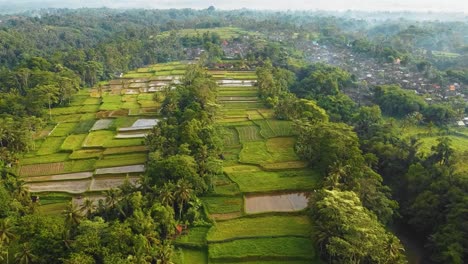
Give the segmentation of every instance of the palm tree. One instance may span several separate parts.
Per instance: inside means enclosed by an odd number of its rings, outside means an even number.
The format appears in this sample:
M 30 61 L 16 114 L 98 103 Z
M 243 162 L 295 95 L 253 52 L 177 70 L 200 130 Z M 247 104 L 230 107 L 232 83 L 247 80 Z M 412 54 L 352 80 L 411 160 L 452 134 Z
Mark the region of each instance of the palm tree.
M 59 88 L 53 85 L 42 85 L 37 88 L 44 94 L 44 95 L 47 99 L 49 112 L 49 118 L 52 119 L 51 114 L 51 108 L 52 104 L 57 103 L 59 99 Z
M 173 184 L 165 183 L 163 187 L 159 192 L 159 199 L 162 204 L 166 206 L 170 206 L 174 207 L 174 200 L 175 202 L 174 191 L 173 192 L 174 187 Z
M 119 189 L 115 189 L 111 188 L 111 189 L 105 191 L 105 195 L 106 197 L 105 199 L 106 205 L 112 209 L 114 209 L 121 195 L 121 191 Z
M 18 198 L 29 197 L 29 190 L 27 186 L 25 185 L 25 181 L 19 179 L 15 181 L 14 189 L 15 187 L 14 193 Z
M 167 243 L 160 245 L 157 255 L 157 264 L 172 264 L 174 263 L 170 261 L 173 250 L 173 248 Z
M 80 223 L 83 216 L 81 215 L 80 211 L 74 203 L 70 202 L 67 206 L 65 210 L 64 209 L 63 214 L 65 217 L 65 221 L 68 226 L 71 227 L 78 225 Z
M 0 242 L 2 245 L 5 244 L 9 244 L 11 240 L 15 238 L 15 236 L 13 232 L 13 226 L 11 223 L 9 218 L 4 218 L 6 219 L 0 219 Z
M 35 257 L 31 252 L 31 250 L 28 243 L 23 243 L 19 252 L 15 254 L 16 263 L 23 264 L 27 264 L 32 263 L 32 262 Z
M 389 255 L 390 260 L 394 260 L 398 258 L 400 254 L 404 252 L 405 250 L 403 246 L 402 246 L 400 242 L 395 236 L 391 235 L 388 239 L 386 247 L 386 250 Z
M 192 196 L 193 190 L 191 185 L 187 180 L 183 179 L 182 179 L 177 182 L 177 183 L 175 187 L 174 195 L 179 207 L 179 221 L 181 218 L 182 213 L 184 206 L 184 204 L 189 201 Z
M 92 200 L 87 197 L 87 198 L 84 199 L 83 203 L 80 208 L 80 212 L 84 213 L 87 218 L 89 218 L 89 217 L 93 211 L 95 211 L 97 207 L 96 206 L 94 203 L 94 200 Z

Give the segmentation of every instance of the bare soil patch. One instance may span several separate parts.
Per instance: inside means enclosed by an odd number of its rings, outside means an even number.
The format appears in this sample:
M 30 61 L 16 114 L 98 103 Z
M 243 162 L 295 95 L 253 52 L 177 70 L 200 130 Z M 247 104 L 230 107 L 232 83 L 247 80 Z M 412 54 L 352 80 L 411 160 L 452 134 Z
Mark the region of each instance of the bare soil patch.
M 308 199 L 307 194 L 303 193 L 292 193 L 288 194 L 281 194 L 263 195 L 245 196 L 245 209 L 246 213 L 276 212 L 287 212 L 298 211 L 302 210 L 306 208 L 308 203 Z

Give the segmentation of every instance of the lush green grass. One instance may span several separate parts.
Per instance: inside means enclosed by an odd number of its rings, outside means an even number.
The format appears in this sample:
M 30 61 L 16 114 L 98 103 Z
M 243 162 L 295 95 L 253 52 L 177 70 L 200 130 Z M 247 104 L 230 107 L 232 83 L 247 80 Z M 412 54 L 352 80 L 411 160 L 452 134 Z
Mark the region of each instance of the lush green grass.
M 71 135 L 67 137 L 61 146 L 61 150 L 68 151 L 73 151 L 78 149 L 82 147 L 81 146 L 83 142 L 87 136 L 87 134 L 79 134 L 77 135 Z
M 218 91 L 218 96 L 257 96 L 258 92 L 258 91 L 254 89 L 242 90 L 226 89 L 220 88 Z
M 223 165 L 225 166 L 229 166 L 234 165 L 239 163 L 239 155 L 242 149 L 241 145 L 237 145 L 239 146 L 226 146 L 223 153 L 224 159 Z
M 70 135 L 73 131 L 77 125 L 77 123 L 59 123 L 54 129 L 50 135 L 48 136 L 51 137 L 62 137 Z
M 96 159 L 84 159 L 80 160 L 73 160 L 65 162 L 65 172 L 69 173 L 74 172 L 78 172 L 91 171 L 95 169 L 94 164 L 96 163 Z
M 104 111 L 111 111 L 120 109 L 122 104 L 119 102 L 120 103 L 116 103 L 104 102 L 101 106 L 100 104 L 99 110 Z
M 120 117 L 116 118 L 109 128 L 111 130 L 115 130 L 118 128 L 123 128 L 132 126 L 132 125 L 135 121 L 139 119 L 138 117 Z
M 122 97 L 119 95 L 104 95 L 102 99 L 102 102 L 105 103 L 111 103 L 118 104 L 122 102 Z
M 450 136 L 445 136 L 448 137 L 451 141 L 451 145 L 453 149 L 457 152 L 462 153 L 466 151 L 468 151 L 468 139 L 462 137 L 449 135 Z M 439 143 L 437 141 L 440 136 L 433 136 L 431 137 L 422 137 L 421 136 L 420 141 L 422 144 L 419 151 L 427 154 L 431 152 L 431 146 L 435 146 Z
M 263 164 L 260 165 L 263 169 L 268 170 L 276 170 L 299 169 L 306 168 L 308 164 L 306 161 L 298 160 L 296 161 L 277 162 L 273 163 Z
M 239 188 L 236 183 L 235 183 L 229 179 L 226 175 L 223 174 L 219 175 L 213 176 L 214 191 L 216 194 L 223 195 L 227 195 L 231 196 L 236 195 L 240 193 Z
M 137 153 L 133 154 L 121 154 L 104 156 L 104 158 L 96 162 L 95 167 L 98 168 L 111 167 L 122 166 L 131 165 L 142 164 L 146 162 L 147 157 L 146 153 Z
M 225 146 L 233 146 L 238 145 L 240 144 L 239 135 L 236 129 L 232 128 L 225 128 L 223 131 L 224 135 L 223 133 L 224 142 Z
M 233 27 L 218 27 L 216 28 L 207 28 L 187 29 L 183 29 L 175 31 L 177 35 L 182 36 L 192 36 L 203 35 L 203 33 L 210 32 L 219 34 L 222 39 L 231 39 L 229 38 L 237 37 L 243 35 L 255 35 L 259 33 L 257 33 L 252 32 L 243 30 L 239 28 Z M 168 37 L 171 32 L 172 31 L 165 31 L 156 36 L 158 38 L 163 38 Z
M 69 157 L 71 159 L 84 159 L 95 158 L 99 158 L 101 157 L 103 152 L 102 149 L 86 149 L 82 150 L 78 150 L 74 151 L 73 152 Z
M 67 106 L 69 107 L 52 108 L 52 115 L 64 115 L 73 114 L 77 113 L 81 106 Z
M 70 114 L 68 115 L 63 115 L 53 116 L 53 120 L 58 123 L 74 123 L 79 122 L 82 116 L 81 114 Z
M 129 72 L 124 74 L 124 77 L 127 78 L 148 78 L 153 76 L 155 74 L 151 72 L 145 73 L 140 73 L 132 71 Z
M 461 56 L 459 53 L 455 53 L 440 51 L 432 51 L 433 56 L 445 58 L 453 59 L 458 57 Z
M 46 155 L 55 153 L 59 151 L 62 144 L 65 139 L 64 137 L 47 137 L 41 145 L 41 146 L 36 153 L 38 154 L 36 155 Z
M 209 228 L 210 227 L 189 227 L 187 231 L 187 234 L 181 236 L 176 239 L 176 244 L 181 244 L 185 245 L 192 246 L 202 247 L 206 245 L 206 236 L 208 232 Z
M 206 264 L 208 263 L 208 259 L 206 249 L 200 249 L 198 250 L 194 249 L 183 248 L 176 250 L 174 254 L 172 260 L 175 264 Z
M 92 98 L 90 97 L 86 99 L 83 103 L 83 105 L 99 105 L 101 103 L 101 99 L 99 98 Z
M 80 113 L 94 113 L 99 111 L 100 107 L 100 105 L 95 105 L 91 104 L 89 105 L 84 105 L 77 111 Z
M 250 218 L 246 217 L 219 222 L 209 230 L 207 238 L 208 241 L 224 241 L 237 238 L 260 237 L 298 236 L 310 237 L 312 230 L 312 225 L 308 216 L 281 215 L 283 216 L 266 216 Z
M 228 167 L 223 169 L 228 173 L 229 177 L 239 185 L 241 191 L 250 193 L 255 192 L 269 192 L 291 190 L 310 190 L 314 189 L 318 186 L 320 179 L 319 173 L 308 169 L 278 171 L 268 172 L 260 170 L 257 166 L 248 166 L 244 165 L 242 166 L 238 166 Z
M 87 100 L 88 96 L 89 95 L 86 94 L 82 95 L 76 95 L 72 96 L 72 98 L 70 104 L 72 106 L 78 106 L 84 104 L 85 101 Z
M 272 119 L 274 116 L 274 110 L 272 109 L 260 108 L 256 110 L 266 119 Z
M 288 237 L 281 237 L 277 238 L 267 238 L 245 239 L 235 240 L 230 242 L 210 244 L 209 249 L 209 258 L 220 262 L 226 260 L 226 261 L 233 260 L 250 260 L 273 259 L 284 260 L 287 264 L 287 258 L 304 259 L 302 260 L 308 259 L 312 260 L 316 258 L 316 254 L 311 240 L 306 238 Z
M 136 102 L 124 102 L 121 106 L 122 109 L 138 109 L 140 108 L 140 104 L 135 101 Z
M 242 126 L 236 127 L 239 137 L 239 140 L 242 142 L 246 142 L 262 140 L 263 139 L 259 132 L 259 128 L 257 126 L 253 125 L 251 126 Z
M 143 152 L 147 152 L 147 150 L 148 150 L 146 146 L 131 146 L 129 147 L 125 147 L 109 148 L 105 150 L 103 154 L 106 155 L 119 154 L 130 153 Z
M 159 108 L 161 105 L 161 103 L 151 100 L 139 100 L 138 103 L 140 106 L 140 107 L 145 108 Z
M 223 102 L 222 104 L 223 108 L 228 109 L 244 109 L 242 110 L 249 109 L 255 109 L 262 108 L 263 106 L 263 104 L 258 102 Z
M 95 119 L 87 119 L 89 120 L 84 120 L 79 123 L 78 124 L 75 128 L 74 127 L 73 133 L 77 134 L 81 134 L 88 133 L 90 129 L 91 129 L 95 122 Z
M 260 126 L 260 133 L 263 137 L 268 138 L 286 136 L 290 136 L 294 134 L 293 132 L 292 123 L 291 121 L 273 120 L 257 120 L 253 122 L 259 126 Z
M 294 150 L 295 138 L 272 138 L 264 142 L 265 141 L 248 142 L 244 142 L 242 150 L 239 157 L 240 162 L 244 163 L 261 164 L 274 163 L 279 162 L 299 160 Z
M 68 160 L 69 153 L 54 153 L 54 154 L 35 156 L 21 159 L 21 165 L 40 164 L 47 163 L 60 162 Z
M 85 114 L 81 114 L 80 121 L 84 121 L 92 119 L 95 119 L 96 118 L 96 114 L 94 113 L 83 113 Z
M 50 216 L 53 215 L 59 216 L 63 215 L 63 212 L 66 208 L 68 204 L 68 202 L 60 202 L 56 203 L 53 203 L 42 205 L 37 208 L 39 214 L 42 214 Z
M 132 139 L 112 139 L 105 142 L 104 147 L 108 148 L 119 147 L 135 146 L 139 146 L 144 145 L 144 139 L 138 138 L 134 138 Z
M 94 131 L 89 133 L 83 144 L 84 147 L 102 147 L 108 142 L 112 140 L 114 136 L 114 131 L 101 130 L 99 131 Z
M 201 198 L 204 204 L 207 208 L 209 212 L 209 213 L 214 214 L 229 213 L 236 212 L 240 212 L 242 211 L 243 199 L 240 197 L 204 197 L 202 198 Z
M 67 194 L 55 193 L 50 193 L 52 194 L 41 195 L 40 198 L 40 204 L 43 205 L 58 203 L 64 203 L 68 202 L 72 200 L 72 198 L 71 196 Z

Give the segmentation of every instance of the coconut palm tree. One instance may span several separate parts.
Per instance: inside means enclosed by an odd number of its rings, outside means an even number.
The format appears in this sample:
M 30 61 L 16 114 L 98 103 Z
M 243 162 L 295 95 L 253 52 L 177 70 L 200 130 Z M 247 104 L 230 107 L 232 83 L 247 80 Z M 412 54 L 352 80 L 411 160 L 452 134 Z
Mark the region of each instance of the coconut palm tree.
M 9 218 L 4 218 L 6 219 L 0 219 L 0 243 L 3 245 L 8 245 L 13 238 L 14 240 L 15 236 L 13 230 L 14 227 L 13 226 L 11 223 Z
M 403 246 L 402 246 L 400 242 L 395 236 L 391 235 L 392 236 L 389 236 L 386 247 L 386 250 L 389 255 L 389 259 L 392 260 L 394 260 L 398 258 L 405 250 Z
M 70 202 L 67 206 L 65 210 L 64 209 L 63 214 L 65 217 L 65 223 L 70 227 L 72 227 L 77 225 L 80 223 L 83 216 L 82 215 L 79 208 L 78 209 L 75 203 Z
M 114 209 L 116 205 L 119 200 L 121 195 L 121 191 L 119 189 L 115 189 L 111 188 L 112 189 L 107 190 L 104 192 L 106 197 L 105 200 L 106 204 L 109 208 Z
M 35 257 L 32 253 L 28 243 L 23 243 L 18 253 L 15 254 L 15 257 L 16 263 L 23 264 L 28 264 L 33 262 L 33 260 Z
M 159 200 L 163 205 L 168 206 L 174 206 L 175 197 L 174 196 L 174 185 L 169 183 L 165 183 L 163 187 L 159 192 Z
M 174 263 L 170 261 L 173 250 L 172 246 L 169 244 L 167 243 L 163 243 L 159 248 L 157 255 L 157 264 L 172 264 Z
M 84 214 L 87 218 L 89 218 L 92 212 L 95 211 L 97 207 L 96 206 L 94 203 L 94 200 L 92 200 L 87 197 L 87 198 L 84 199 L 83 203 L 80 207 L 80 212 Z
M 192 186 L 187 180 L 183 179 L 180 179 L 175 186 L 174 197 L 175 195 L 175 200 L 177 201 L 179 209 L 179 221 L 181 218 L 182 213 L 185 203 L 186 203 L 191 199 L 193 192 Z

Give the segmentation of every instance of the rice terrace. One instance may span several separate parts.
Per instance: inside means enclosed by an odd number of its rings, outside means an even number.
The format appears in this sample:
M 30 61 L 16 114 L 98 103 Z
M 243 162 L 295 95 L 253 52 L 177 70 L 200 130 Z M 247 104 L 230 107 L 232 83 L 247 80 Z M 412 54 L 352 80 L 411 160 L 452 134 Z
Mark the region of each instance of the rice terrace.
M 213 226 L 189 228 L 188 234 L 176 239 L 176 263 L 285 263 L 308 263 L 318 261 L 310 240 L 312 225 L 302 211 L 307 205 L 307 194 L 317 186 L 318 174 L 306 167 L 306 162 L 300 161 L 294 150 L 295 137 L 291 121 L 274 120 L 272 110 L 265 108 L 257 97 L 256 74 L 252 71 L 209 70 L 208 72 L 218 84 L 218 102 L 220 108 L 216 121 L 223 129 L 225 150 L 224 174 L 214 180 L 214 192 L 202 198 L 208 216 L 213 222 Z M 39 196 L 43 203 L 40 208 L 40 212 L 57 213 L 71 200 L 80 206 L 87 197 L 95 203 L 106 196 L 101 192 L 117 187 L 127 181 L 133 184 L 139 184 L 140 175 L 144 174 L 147 155 L 144 139 L 150 129 L 158 122 L 160 106 L 165 90 L 178 84 L 187 64 L 180 61 L 150 66 L 125 74 L 120 78 L 98 84 L 95 88 L 82 90 L 72 98 L 71 106 L 51 109 L 52 119 L 58 124 L 36 134 L 35 149 L 20 160 L 19 173 L 31 191 Z
M 31 0 L 0 3 L 0 264 L 252 264 L 377 263 L 382 264 L 467 263 L 468 213 L 468 17 L 461 3 L 426 3 L 413 11 L 404 9 L 416 0 L 380 11 L 368 4 L 329 0 L 330 10 L 317 10 L 321 3 L 289 3 L 250 1 L 222 3 L 206 7 L 202 1 L 119 1 Z M 454 12 L 448 12 L 444 5 L 455 6 Z

